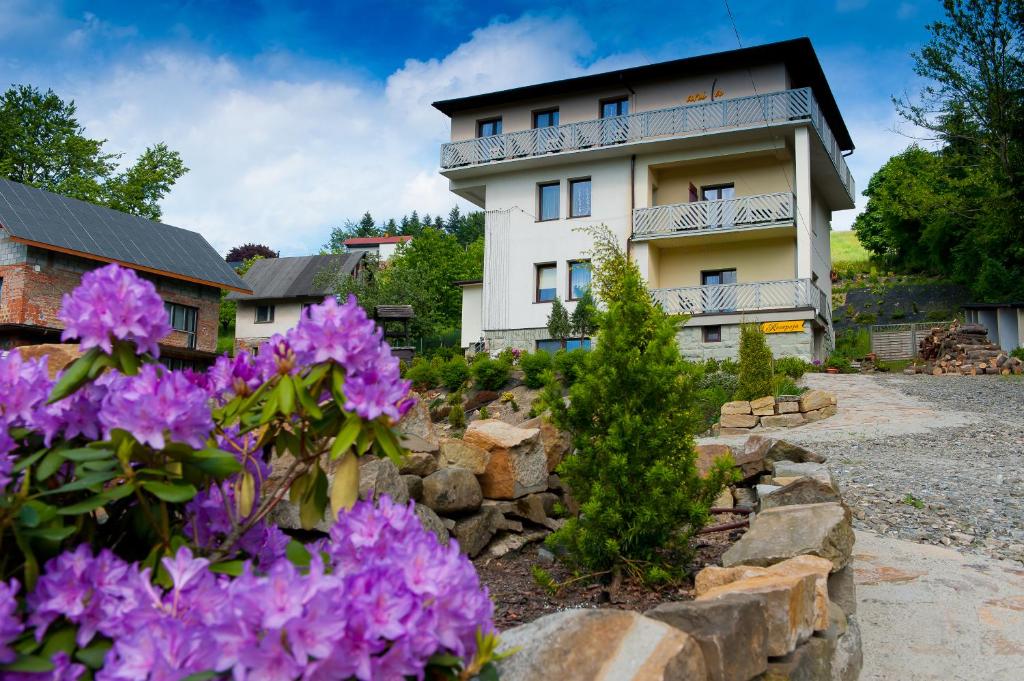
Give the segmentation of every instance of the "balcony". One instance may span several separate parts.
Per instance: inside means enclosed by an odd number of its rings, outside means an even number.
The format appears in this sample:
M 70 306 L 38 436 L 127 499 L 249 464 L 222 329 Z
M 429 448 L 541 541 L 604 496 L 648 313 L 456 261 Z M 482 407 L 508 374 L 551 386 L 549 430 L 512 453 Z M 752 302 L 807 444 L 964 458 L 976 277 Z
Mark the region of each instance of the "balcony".
M 719 100 L 714 102 L 680 106 L 551 127 L 539 128 L 442 144 L 440 164 L 443 170 L 507 160 L 607 147 L 621 144 L 668 138 L 693 136 L 719 131 L 766 126 L 808 119 L 816 131 L 851 199 L 856 195 L 855 184 L 840 149 L 809 87 L 766 94 Z
M 684 314 L 692 316 L 706 314 L 752 313 L 771 310 L 814 309 L 816 314 L 827 319 L 831 317 L 828 297 L 809 279 L 774 281 L 698 286 L 678 288 L 655 289 L 651 291 L 652 298 L 669 314 Z
M 774 193 L 719 200 L 672 204 L 633 210 L 634 239 L 640 240 L 661 237 L 790 224 L 794 223 L 794 196 L 790 193 Z

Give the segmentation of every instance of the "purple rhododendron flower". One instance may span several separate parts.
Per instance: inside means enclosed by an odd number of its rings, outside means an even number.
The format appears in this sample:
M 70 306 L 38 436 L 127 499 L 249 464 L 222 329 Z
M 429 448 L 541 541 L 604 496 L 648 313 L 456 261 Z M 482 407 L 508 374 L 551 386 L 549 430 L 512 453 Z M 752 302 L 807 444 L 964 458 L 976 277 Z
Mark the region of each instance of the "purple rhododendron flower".
M 187 444 L 197 449 L 203 447 L 213 427 L 207 392 L 190 381 L 183 374 L 152 364 L 144 364 L 136 376 L 117 376 L 112 380 L 99 412 L 99 419 L 107 438 L 113 429 L 122 429 L 132 434 L 139 441 L 160 450 L 168 440 Z
M 7 645 L 19 636 L 24 629 L 24 625 L 17 611 L 18 603 L 15 597 L 19 589 L 19 583 L 13 579 L 8 583 L 0 581 L 0 663 L 6 664 L 12 662 L 16 657 L 16 653 Z
M 206 375 L 208 379 L 207 388 L 214 400 L 222 403 L 236 396 L 245 396 L 256 390 L 262 384 L 262 378 L 259 370 L 251 355 L 245 351 L 241 351 L 233 359 L 225 354 L 220 356 L 208 370 Z
M 83 352 L 97 346 L 108 353 L 112 352 L 114 340 L 133 341 L 140 351 L 148 352 L 156 358 L 159 354 L 158 341 L 170 333 L 171 329 L 167 312 L 151 281 L 140 278 L 133 270 L 111 264 L 83 274 L 80 285 L 71 293 L 64 295 L 58 317 L 65 326 L 61 336 L 62 340 L 79 339 Z
M 15 448 L 16 444 L 5 431 L 0 431 L 0 495 L 4 492 L 12 479 L 12 473 L 14 462 L 10 453 Z
M 370 421 L 384 414 L 397 422 L 413 403 L 409 395 L 410 382 L 401 379 L 398 359 L 391 354 L 390 346 L 382 340 L 382 332 L 358 304 L 355 297 L 350 295 L 345 303 L 340 305 L 334 298 L 327 298 L 323 303 L 311 306 L 305 310 L 298 325 L 288 332 L 288 341 L 302 363 L 319 363 L 330 360 L 344 367 L 346 372 L 345 392 L 346 400 L 345 408 Z

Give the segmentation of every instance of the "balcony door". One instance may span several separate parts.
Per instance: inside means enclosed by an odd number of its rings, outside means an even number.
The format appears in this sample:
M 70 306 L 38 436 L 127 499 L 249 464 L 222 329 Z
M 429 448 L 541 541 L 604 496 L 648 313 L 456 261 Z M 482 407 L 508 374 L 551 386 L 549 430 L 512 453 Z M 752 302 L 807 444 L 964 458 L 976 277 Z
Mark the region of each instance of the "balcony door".
M 702 201 L 711 202 L 706 204 L 707 211 L 706 224 L 709 228 L 732 228 L 736 222 L 736 215 L 735 202 L 731 201 L 735 196 L 735 191 L 733 183 L 701 187 Z
M 735 269 L 703 271 L 701 275 L 702 291 L 701 290 L 702 308 L 704 313 L 736 311 L 737 305 L 737 289 L 735 285 L 737 281 Z

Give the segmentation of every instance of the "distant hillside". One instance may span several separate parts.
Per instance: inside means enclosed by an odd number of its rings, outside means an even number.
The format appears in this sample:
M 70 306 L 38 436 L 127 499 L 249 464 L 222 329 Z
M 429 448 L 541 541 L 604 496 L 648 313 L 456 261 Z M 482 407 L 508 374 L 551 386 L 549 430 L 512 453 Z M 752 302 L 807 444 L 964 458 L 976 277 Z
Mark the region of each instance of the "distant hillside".
M 831 231 L 831 252 L 833 263 L 848 263 L 866 261 L 870 258 L 870 254 L 860 243 L 852 230 L 846 231 Z

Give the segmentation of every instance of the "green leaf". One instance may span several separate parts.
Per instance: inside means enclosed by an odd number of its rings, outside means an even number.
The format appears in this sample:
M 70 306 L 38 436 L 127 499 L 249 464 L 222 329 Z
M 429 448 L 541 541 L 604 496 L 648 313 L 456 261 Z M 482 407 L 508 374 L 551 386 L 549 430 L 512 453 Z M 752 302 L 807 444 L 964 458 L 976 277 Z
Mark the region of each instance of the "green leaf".
M 331 460 L 337 459 L 340 455 L 351 447 L 362 430 L 362 420 L 356 415 L 350 413 L 331 446 L 330 455 Z
M 296 394 L 307 416 L 317 420 L 321 419 L 323 414 L 316 401 L 309 393 L 306 388 L 302 385 L 300 381 L 296 381 L 295 386 Z
M 103 664 L 107 653 L 112 646 L 112 642 L 107 640 L 100 639 L 94 641 L 88 646 L 77 651 L 73 657 L 92 669 L 99 669 Z
M 66 626 L 52 632 L 47 632 L 43 647 L 39 654 L 47 659 L 52 659 L 53 655 L 59 652 L 70 654 L 76 647 L 75 643 L 76 627 Z
M 118 462 L 112 459 L 111 460 L 89 461 L 80 464 L 76 472 L 87 471 L 108 471 L 116 469 L 118 466 Z
M 286 375 L 282 378 L 275 393 L 278 397 L 281 413 L 286 416 L 290 415 L 294 412 L 295 400 L 295 386 L 290 376 Z
M 23 527 L 30 528 L 37 527 L 41 520 L 37 509 L 34 508 L 30 505 L 27 504 L 21 507 L 18 520 Z
M 345 377 L 344 372 L 339 366 L 335 365 L 332 370 L 332 393 L 336 401 L 340 404 L 344 404 L 346 401 L 343 388 L 344 388 Z
M 112 472 L 95 472 L 80 477 L 54 490 L 49 491 L 45 494 L 56 494 L 93 488 L 116 477 L 116 474 Z
M 57 515 L 57 508 L 39 500 L 35 499 L 27 502 L 22 508 L 23 515 L 26 508 L 31 509 L 30 513 L 34 514 L 36 521 L 35 525 L 28 525 L 22 516 L 22 524 L 27 527 L 35 527 L 53 520 Z
M 286 556 L 288 560 L 298 567 L 308 567 L 311 561 L 311 555 L 303 544 L 293 539 L 286 545 Z
M 264 404 L 259 421 L 261 423 L 267 423 L 272 420 L 277 412 L 279 400 L 277 391 L 272 392 L 267 400 Z
M 52 476 L 64 462 L 63 451 L 56 449 L 49 451 L 40 463 L 36 470 L 36 480 L 43 481 Z
M 193 485 L 186 483 L 181 483 L 173 484 L 150 480 L 142 481 L 142 487 L 153 495 L 162 500 L 171 503 L 182 503 L 190 500 L 196 495 L 197 490 Z
M 136 353 L 136 348 L 133 342 L 119 341 L 114 345 L 114 357 L 121 372 L 127 375 L 134 375 L 138 372 L 140 364 L 140 359 Z
M 13 466 L 12 471 L 14 473 L 18 473 L 32 465 L 49 451 L 48 449 L 42 449 L 34 453 L 21 459 Z
M 488 661 L 481 669 L 477 677 L 477 681 L 499 681 L 499 676 L 496 665 Z
M 238 560 L 235 560 L 212 564 L 208 568 L 211 572 L 233 576 L 237 576 L 241 575 L 246 561 Z
M 55 668 L 50 660 L 44 657 L 36 655 L 20 656 L 16 661 L 5 665 L 0 665 L 0 670 L 4 671 L 19 672 L 30 672 L 39 673 L 51 671 Z
M 327 478 L 322 469 L 317 466 L 315 480 L 311 493 L 306 496 L 300 506 L 300 522 L 303 529 L 310 530 L 323 519 L 328 499 L 328 485 Z
M 61 507 L 58 512 L 61 515 L 77 515 L 90 512 L 104 505 L 108 500 L 101 494 L 97 494 L 78 503 Z
M 242 464 L 229 452 L 211 448 L 194 452 L 189 459 L 189 463 L 195 466 L 205 473 L 221 479 L 242 470 Z
M 33 590 L 38 579 L 39 575 L 39 565 L 34 553 L 29 543 L 15 526 L 14 531 L 15 541 L 22 553 L 24 558 L 23 572 L 24 576 L 25 587 L 27 591 Z
M 75 533 L 76 529 L 73 525 L 71 526 L 39 528 L 26 530 L 22 533 L 27 537 L 40 539 L 48 541 L 59 542 L 65 539 Z
M 64 372 L 52 391 L 47 403 L 51 404 L 71 394 L 86 381 L 94 363 L 100 358 L 102 351 L 99 347 L 94 347 L 70 365 Z
M 460 667 L 462 662 L 458 656 L 446 653 L 433 654 L 428 660 L 426 664 L 431 665 L 445 667 Z
M 114 452 L 107 449 L 97 449 L 96 448 L 79 448 L 62 451 L 62 454 L 66 459 L 77 462 L 95 461 L 113 458 Z
M 404 455 L 396 437 L 392 430 L 378 421 L 374 421 L 372 424 L 376 437 L 377 443 L 392 462 L 397 466 L 401 465 L 404 459 Z
M 218 678 L 218 673 L 214 671 L 208 671 L 204 672 L 200 672 L 194 673 L 182 678 L 182 681 L 208 681 L 212 679 Z

